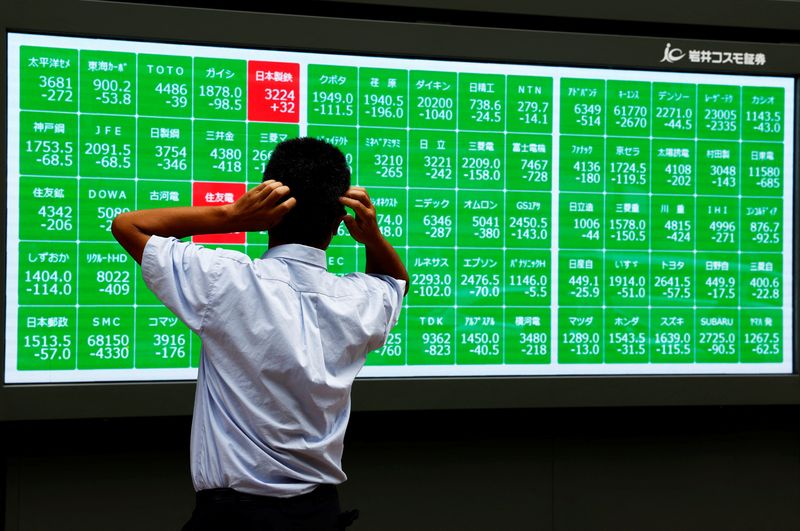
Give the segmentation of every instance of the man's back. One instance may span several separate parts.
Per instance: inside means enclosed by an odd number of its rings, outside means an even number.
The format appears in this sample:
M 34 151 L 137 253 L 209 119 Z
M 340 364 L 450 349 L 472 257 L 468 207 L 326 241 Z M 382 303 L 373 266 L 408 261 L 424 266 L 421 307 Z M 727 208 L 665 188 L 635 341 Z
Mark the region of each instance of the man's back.
M 350 410 L 350 391 L 353 380 L 364 363 L 366 353 L 382 344 L 398 317 L 405 285 L 390 277 L 355 274 L 339 277 L 325 271 L 325 251 L 293 243 L 272 248 L 260 260 L 253 260 L 238 252 L 214 250 L 154 236 L 145 249 L 142 262 L 144 279 L 158 297 L 202 337 L 203 345 L 192 433 L 192 471 L 196 490 L 229 487 L 241 492 L 282 497 L 308 493 L 318 484 L 339 483 L 347 479 L 341 468 L 342 445 Z

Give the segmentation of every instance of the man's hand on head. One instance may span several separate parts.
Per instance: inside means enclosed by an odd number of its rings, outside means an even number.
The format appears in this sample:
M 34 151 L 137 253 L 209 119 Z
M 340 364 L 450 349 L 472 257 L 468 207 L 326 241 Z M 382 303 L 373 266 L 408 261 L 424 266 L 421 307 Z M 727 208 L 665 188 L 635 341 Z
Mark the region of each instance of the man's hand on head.
M 365 245 L 366 255 L 366 263 L 365 272 L 369 274 L 376 274 L 387 275 L 405 282 L 405 292 L 408 293 L 409 276 L 405 267 L 396 251 L 381 232 L 377 222 L 376 210 L 372 203 L 366 190 L 361 187 L 351 187 L 340 200 L 345 205 L 355 211 L 355 217 L 346 214 L 343 219 L 352 237 L 357 241 Z
M 296 198 L 289 197 L 290 189 L 281 183 L 273 180 L 268 180 L 249 190 L 234 203 L 225 207 L 233 225 L 237 229 L 233 232 L 246 232 L 268 230 L 278 224 L 282 219 L 296 204 Z
M 366 188 L 353 186 L 345 194 L 340 200 L 344 205 L 351 208 L 355 213 L 355 217 L 348 214 L 342 218 L 348 230 L 353 238 L 360 243 L 367 245 L 375 242 L 383 238 L 377 222 L 376 210 L 372 203 Z
M 223 206 L 179 207 L 136 211 L 122 213 L 114 219 L 111 229 L 115 237 L 137 263 L 141 263 L 144 250 L 149 239 L 154 235 L 179 238 L 200 234 L 257 231 L 273 228 L 296 205 L 296 198 L 288 197 L 289 188 L 276 181 L 266 181 L 247 192 L 233 204 Z

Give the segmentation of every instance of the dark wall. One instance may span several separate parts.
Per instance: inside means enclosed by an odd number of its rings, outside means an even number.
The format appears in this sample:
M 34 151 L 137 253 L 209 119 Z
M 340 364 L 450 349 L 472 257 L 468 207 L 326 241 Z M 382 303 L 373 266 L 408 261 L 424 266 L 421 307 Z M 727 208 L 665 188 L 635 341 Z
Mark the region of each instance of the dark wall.
M 745 408 L 660 408 L 525 410 L 354 414 L 347 438 L 344 465 L 350 479 L 340 489 L 344 507 L 360 509 L 362 517 L 353 529 L 389 531 L 400 530 L 519 530 L 566 531 L 613 530 L 683 531 L 800 530 L 800 432 L 797 406 Z M 192 510 L 193 494 L 188 469 L 189 418 L 176 418 L 5 424 L 3 438 L 8 446 L 7 527 L 8 531 L 154 531 L 179 529 Z
M 721 407 L 509 410 L 355 413 L 347 436 L 344 465 L 351 479 L 340 488 L 344 507 L 361 509 L 362 518 L 353 529 L 390 531 L 395 530 L 637 530 L 800 530 L 800 407 L 761 407 Z M 193 494 L 188 467 L 189 417 L 162 418 L 2 423 L 0 427 L 0 443 L 5 460 L 5 527 L 10 531 L 177 530 L 192 510 Z M 757 1 L 727 2 L 720 0 L 652 2 L 566 0 L 547 4 L 508 0 L 489 2 L 352 1 L 288 2 L 280 8 L 287 12 L 551 29 L 555 30 L 800 42 L 800 2 Z M 230 0 L 219 6 L 253 8 L 251 3 Z

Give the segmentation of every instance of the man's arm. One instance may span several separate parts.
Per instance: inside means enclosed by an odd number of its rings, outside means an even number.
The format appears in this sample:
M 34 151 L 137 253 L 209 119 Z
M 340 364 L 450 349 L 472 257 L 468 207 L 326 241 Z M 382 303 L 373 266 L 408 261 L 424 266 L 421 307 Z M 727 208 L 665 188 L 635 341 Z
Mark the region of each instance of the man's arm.
M 111 229 L 113 235 L 137 263 L 141 263 L 144 248 L 152 235 L 167 237 L 172 236 L 178 238 L 199 234 L 258 231 L 268 229 L 277 224 L 296 203 L 296 199 L 292 197 L 280 202 L 289 192 L 289 188 L 271 180 L 260 184 L 246 193 L 233 204 L 214 207 L 181 207 L 134 211 L 122 213 L 114 219 Z
M 365 272 L 369 274 L 381 274 L 405 281 L 405 294 L 408 292 L 410 280 L 408 273 L 402 261 L 396 251 L 380 232 L 377 222 L 375 209 L 366 190 L 360 187 L 351 187 L 346 193 L 344 197 L 340 198 L 341 202 L 355 211 L 356 217 L 346 215 L 343 219 L 350 233 L 355 240 L 365 245 L 366 253 L 366 267 Z

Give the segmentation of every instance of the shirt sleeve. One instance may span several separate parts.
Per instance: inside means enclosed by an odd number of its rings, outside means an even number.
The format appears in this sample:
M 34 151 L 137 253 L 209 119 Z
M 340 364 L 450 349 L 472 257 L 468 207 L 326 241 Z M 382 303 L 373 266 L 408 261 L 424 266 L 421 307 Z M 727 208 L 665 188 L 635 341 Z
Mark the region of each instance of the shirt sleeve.
M 369 346 L 369 350 L 374 350 L 381 347 L 386 341 L 391 331 L 397 323 L 399 318 L 405 291 L 406 282 L 386 275 L 380 275 L 370 274 L 366 276 L 368 282 L 368 287 L 370 295 L 383 302 L 384 316 L 382 334 L 378 335 L 380 342 Z
M 214 284 L 219 275 L 219 260 L 216 252 L 194 244 L 180 241 L 174 238 L 166 238 L 152 235 L 145 247 L 141 263 L 144 282 L 160 301 L 164 304 L 192 330 L 199 334 L 203 327 L 203 322 L 213 291 Z

